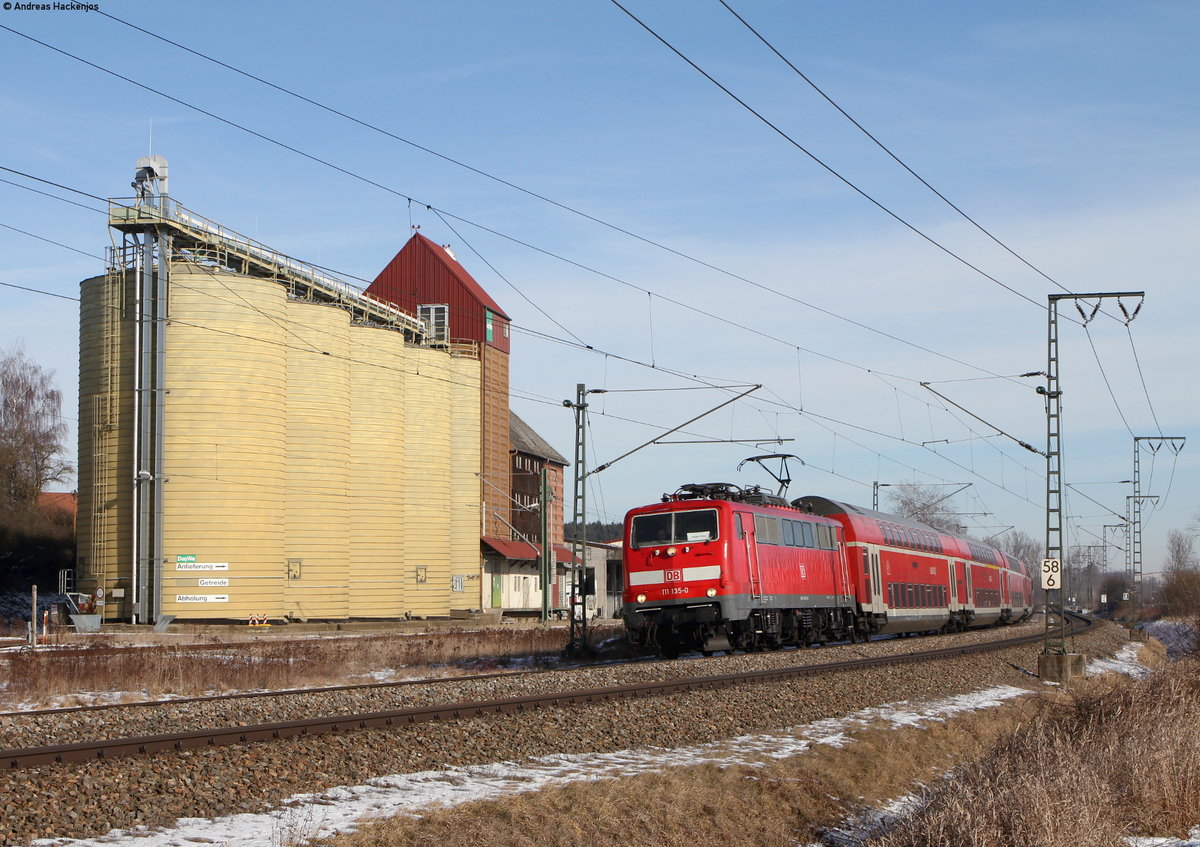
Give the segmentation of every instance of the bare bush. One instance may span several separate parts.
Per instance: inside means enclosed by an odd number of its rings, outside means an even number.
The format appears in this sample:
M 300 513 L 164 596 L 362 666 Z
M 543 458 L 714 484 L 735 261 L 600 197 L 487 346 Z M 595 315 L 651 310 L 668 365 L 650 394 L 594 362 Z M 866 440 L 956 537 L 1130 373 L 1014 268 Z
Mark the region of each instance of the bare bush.
M 1182 662 L 1144 681 L 1123 681 L 1113 689 L 1081 697 L 1037 718 L 989 755 L 956 771 L 946 782 L 924 793 L 921 810 L 899 822 L 891 831 L 869 842 L 872 847 L 932 847 L 951 844 L 967 847 L 1019 847 L 1033 843 L 1050 847 L 1077 845 L 1123 845 L 1125 837 L 1135 835 L 1182 835 L 1195 823 L 1200 804 L 1200 732 L 1200 686 L 1196 662 Z

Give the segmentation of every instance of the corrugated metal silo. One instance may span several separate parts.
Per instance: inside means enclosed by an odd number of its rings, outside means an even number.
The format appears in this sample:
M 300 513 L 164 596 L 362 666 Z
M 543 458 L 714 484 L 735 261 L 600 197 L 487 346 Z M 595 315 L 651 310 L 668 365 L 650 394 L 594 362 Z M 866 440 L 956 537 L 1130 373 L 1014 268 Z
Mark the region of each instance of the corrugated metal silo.
M 286 307 L 288 322 L 286 420 L 287 443 L 286 454 L 285 555 L 289 571 L 284 593 L 285 611 L 294 618 L 343 618 L 349 615 L 349 561 L 348 542 L 351 505 L 347 487 L 350 446 L 349 412 L 351 376 L 349 356 L 350 314 L 342 308 L 289 300 Z
M 282 613 L 285 410 L 287 393 L 287 348 L 294 340 L 287 330 L 286 290 L 276 282 L 177 263 L 172 266 L 171 326 L 167 336 L 166 400 L 164 438 L 164 466 L 168 479 L 164 499 L 162 611 L 182 617 L 233 618 Z
M 413 580 L 405 561 L 405 528 L 402 515 L 406 376 L 406 351 L 403 333 L 388 329 L 352 326 L 350 336 L 352 371 L 350 414 L 350 493 L 351 503 L 349 547 L 351 579 L 349 599 L 351 617 L 400 617 L 407 611 L 405 583 Z
M 472 359 L 449 357 L 448 368 L 453 374 L 449 390 L 450 451 L 451 457 L 451 517 L 452 595 L 448 604 L 451 609 L 483 609 L 483 583 L 480 566 L 479 540 L 482 528 L 477 473 L 482 471 L 481 440 L 481 377 L 479 363 Z M 499 500 L 507 500 L 509 489 L 505 478 L 492 485 L 505 486 Z
M 105 276 L 94 277 L 81 282 L 80 312 L 78 500 L 77 531 L 80 540 L 78 589 L 90 593 L 101 587 L 110 599 L 115 588 L 130 590 L 132 573 L 132 538 L 131 529 L 133 464 L 131 371 L 133 364 L 132 324 L 124 318 L 133 308 L 133 283 L 126 273 L 115 271 Z M 121 613 L 120 603 L 111 602 L 104 607 L 111 617 Z

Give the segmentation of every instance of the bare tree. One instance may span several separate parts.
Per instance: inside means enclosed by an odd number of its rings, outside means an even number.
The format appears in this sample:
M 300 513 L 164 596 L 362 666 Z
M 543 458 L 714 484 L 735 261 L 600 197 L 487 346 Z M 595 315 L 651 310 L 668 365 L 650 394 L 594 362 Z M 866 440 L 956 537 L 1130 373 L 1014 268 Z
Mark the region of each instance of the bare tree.
M 958 512 L 953 506 L 953 496 L 947 494 L 942 487 L 914 483 L 890 484 L 887 493 L 890 511 L 898 516 L 915 520 L 946 532 L 959 534 L 963 531 Z
M 1021 530 L 1010 530 L 992 539 L 993 545 L 1008 554 L 1024 562 L 1032 567 L 1040 567 L 1041 560 L 1044 556 L 1044 547 L 1042 543 L 1027 533 Z
M 65 481 L 74 468 L 63 458 L 66 452 L 63 442 L 67 429 L 61 414 L 61 393 L 53 387 L 53 373 L 43 370 L 26 356 L 19 344 L 0 354 L 0 505 L 8 512 L 22 511 L 36 506 L 39 495 L 48 484 Z
M 1200 559 L 1195 548 L 1195 540 L 1190 534 L 1177 530 L 1172 530 L 1168 533 L 1166 557 L 1164 563 L 1163 595 L 1168 614 L 1175 617 L 1200 618 Z

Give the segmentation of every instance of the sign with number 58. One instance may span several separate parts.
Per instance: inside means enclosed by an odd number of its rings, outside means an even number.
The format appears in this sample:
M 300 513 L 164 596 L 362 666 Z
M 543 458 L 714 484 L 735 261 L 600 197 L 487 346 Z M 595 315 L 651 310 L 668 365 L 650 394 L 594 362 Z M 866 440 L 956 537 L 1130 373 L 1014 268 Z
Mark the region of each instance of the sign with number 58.
M 1046 590 L 1055 590 L 1061 588 L 1061 565 L 1059 559 L 1048 558 L 1042 560 L 1041 577 L 1041 587 Z

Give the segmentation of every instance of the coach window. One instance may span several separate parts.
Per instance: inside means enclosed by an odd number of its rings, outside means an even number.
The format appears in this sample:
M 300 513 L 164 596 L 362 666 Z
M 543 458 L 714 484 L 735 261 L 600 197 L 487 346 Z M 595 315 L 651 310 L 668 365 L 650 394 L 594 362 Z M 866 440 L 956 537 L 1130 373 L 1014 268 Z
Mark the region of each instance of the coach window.
M 782 528 L 783 532 L 783 544 L 787 546 L 795 546 L 794 527 L 793 521 L 787 520 L 783 520 L 783 524 Z
M 801 522 L 802 538 L 802 546 L 808 548 L 812 548 L 816 546 L 814 541 L 813 524 L 806 522 Z

